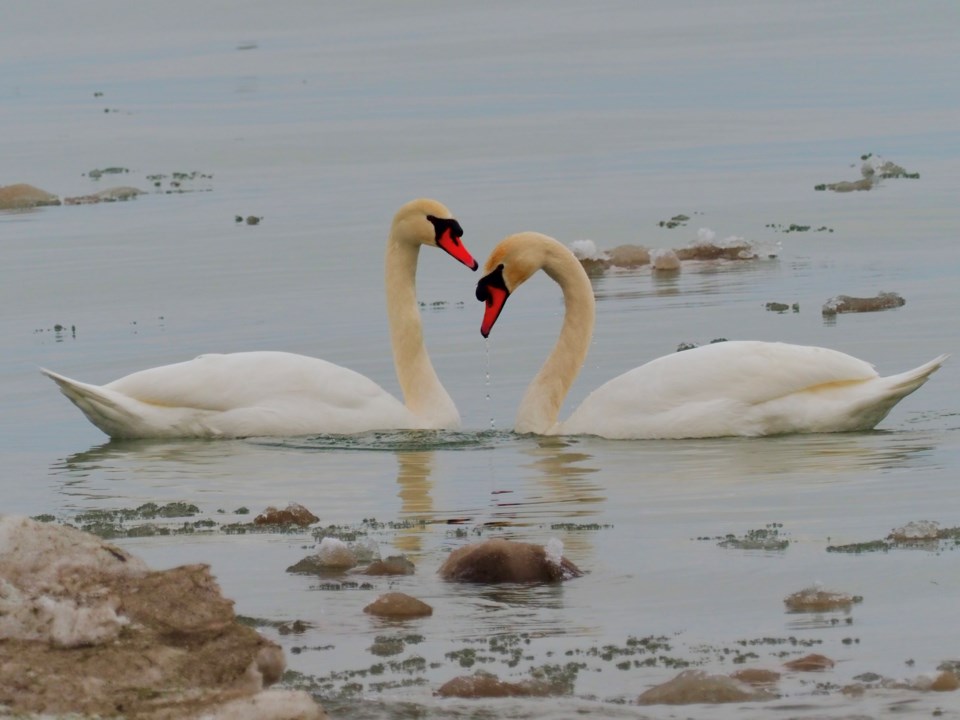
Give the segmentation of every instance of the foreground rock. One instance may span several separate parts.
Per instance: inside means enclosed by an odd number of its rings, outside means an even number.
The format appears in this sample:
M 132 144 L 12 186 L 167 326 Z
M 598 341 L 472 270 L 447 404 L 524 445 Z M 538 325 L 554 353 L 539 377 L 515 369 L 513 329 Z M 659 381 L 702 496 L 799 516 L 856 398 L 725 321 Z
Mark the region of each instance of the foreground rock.
M 454 550 L 438 571 L 444 579 L 466 582 L 493 583 L 559 582 L 583 575 L 575 564 L 562 556 L 562 543 L 554 538 L 545 546 L 502 539 L 493 539 Z
M 192 565 L 152 572 L 141 560 L 93 536 L 68 527 L 39 523 L 22 517 L 0 516 L 0 706 L 15 714 L 75 715 L 107 717 L 123 716 L 157 720 L 180 718 L 256 718 L 264 720 L 318 719 L 327 717 L 307 693 L 263 689 L 280 679 L 285 663 L 281 648 L 235 620 L 232 601 L 223 598 L 206 565 Z
M 18 209 L 60 205 L 61 201 L 57 196 L 28 184 L 21 183 L 5 186 L 0 186 L 0 209 Z

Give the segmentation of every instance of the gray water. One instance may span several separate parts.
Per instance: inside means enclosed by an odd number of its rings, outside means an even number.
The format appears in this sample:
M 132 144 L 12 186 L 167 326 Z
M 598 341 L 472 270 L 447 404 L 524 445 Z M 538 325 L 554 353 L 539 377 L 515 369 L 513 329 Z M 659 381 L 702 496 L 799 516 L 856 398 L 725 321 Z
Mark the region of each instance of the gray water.
M 2 512 L 73 519 L 81 512 L 184 500 L 219 525 L 248 520 L 269 505 L 304 504 L 328 524 L 366 531 L 383 556 L 404 552 L 417 566 L 416 575 L 355 586 L 285 572 L 317 545 L 313 536 L 218 532 L 116 540 L 157 567 L 208 562 L 240 614 L 272 623 L 300 619 L 313 627 L 299 636 L 261 628 L 285 647 L 289 664 L 336 716 L 674 717 L 676 708 L 633 705 L 642 690 L 675 676 L 677 660 L 724 674 L 745 665 L 779 669 L 784 660 L 817 651 L 837 661 L 831 672 L 784 675 L 780 700 L 750 705 L 685 708 L 683 717 L 735 717 L 960 716 L 958 695 L 889 689 L 851 698 L 838 690 L 866 671 L 909 682 L 960 656 L 956 623 L 960 557 L 950 544 L 859 554 L 826 552 L 827 546 L 878 540 L 912 520 L 960 527 L 960 379 L 955 358 L 870 433 L 697 441 L 608 441 L 592 438 L 538 439 L 509 432 L 519 396 L 554 341 L 563 310 L 557 287 L 541 275 L 512 300 L 488 342 L 480 337 L 474 275 L 436 253 L 422 253 L 418 283 L 430 355 L 464 417 L 463 432 L 216 442 L 109 442 L 36 370 L 42 366 L 95 383 L 202 353 L 274 348 L 318 356 L 362 372 L 397 394 L 384 313 L 382 247 L 393 211 L 414 196 L 437 197 L 463 223 L 466 244 L 480 261 L 505 234 L 528 229 L 608 249 L 629 242 L 654 248 L 686 246 L 702 227 L 747 239 L 763 252 L 756 262 L 687 264 L 679 275 L 659 279 L 646 268 L 594 277 L 598 315 L 593 346 L 563 414 L 603 381 L 685 343 L 746 337 L 829 346 L 871 361 L 886 375 L 959 350 L 960 256 L 956 249 L 960 110 L 956 61 L 957 6 L 944 3 L 515 3 L 113 3 L 10 4 L 0 27 L 0 185 L 24 181 L 66 197 L 123 184 L 148 192 L 131 202 L 0 213 L 0 427 Z M 558 587 L 460 587 L 437 580 L 435 570 L 454 546 L 496 535 L 544 543 L 555 536 L 587 575 Z M 582 662 L 570 695 L 538 700 L 449 701 L 431 695 L 448 678 L 482 669 L 516 681 L 534 668 Z M 360 609 L 389 588 L 409 592 L 434 606 L 434 616 L 399 626 L 377 623 Z M 782 598 L 814 583 L 864 597 L 848 614 L 788 615 Z M 817 183 L 858 179 L 862 153 L 896 161 L 921 178 L 888 180 L 870 192 L 816 192 Z M 900 309 L 824 320 L 819 307 L 836 294 L 867 295 L 895 291 L 908 300 Z M 717 539 L 773 527 L 790 545 L 779 551 L 721 548 Z M 671 645 L 654 664 L 601 649 L 652 635 Z M 369 651 L 377 636 L 408 638 L 400 654 L 385 658 Z M 490 637 L 523 647 L 519 663 L 487 649 Z M 799 312 L 769 313 L 770 302 L 799 303 Z M 130 171 L 91 180 L 89 171 L 113 166 Z M 691 221 L 671 230 L 658 224 L 681 212 Z M 172 172 L 203 173 L 172 189 Z M 256 227 L 234 222 L 237 215 L 263 217 Z M 460 661 L 471 648 L 481 658 L 467 668 Z M 790 223 L 812 226 L 808 232 L 781 232 Z

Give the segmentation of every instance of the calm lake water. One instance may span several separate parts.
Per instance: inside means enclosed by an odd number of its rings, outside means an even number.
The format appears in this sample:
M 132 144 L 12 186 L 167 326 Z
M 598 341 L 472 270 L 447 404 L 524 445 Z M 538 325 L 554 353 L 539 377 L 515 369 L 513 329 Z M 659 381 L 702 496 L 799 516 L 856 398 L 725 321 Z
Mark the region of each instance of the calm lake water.
M 751 262 L 690 264 L 664 280 L 644 268 L 595 277 L 598 317 L 593 347 L 564 413 L 604 380 L 686 343 L 748 337 L 828 346 L 868 359 L 886 375 L 959 350 L 960 254 L 956 250 L 960 108 L 955 44 L 960 10 L 950 3 L 507 3 L 120 3 L 12 4 L 0 26 L 0 185 L 24 181 L 66 197 L 129 184 L 148 193 L 131 202 L 0 213 L 0 494 L 0 511 L 73 521 L 79 513 L 182 501 L 198 506 L 199 515 L 167 522 L 213 521 L 193 534 L 116 540 L 155 566 L 208 562 L 236 607 L 285 647 L 289 666 L 336 717 L 888 717 L 960 717 L 960 694 L 870 688 L 862 698 L 839 692 L 864 672 L 908 682 L 960 657 L 956 626 L 960 555 L 952 541 L 860 554 L 828 552 L 826 547 L 878 540 L 911 521 L 960 527 L 960 358 L 955 357 L 871 433 L 744 440 L 641 442 L 523 437 L 509 432 L 520 395 L 552 344 L 563 312 L 557 287 L 542 275 L 518 293 L 488 342 L 480 337 L 481 306 L 472 298 L 477 277 L 438 253 L 422 253 L 419 286 L 429 350 L 465 421 L 463 432 L 216 442 L 108 442 L 36 369 L 41 366 L 93 383 L 208 352 L 277 348 L 322 357 L 362 372 L 396 394 L 384 311 L 382 249 L 393 212 L 414 196 L 434 196 L 454 210 L 479 261 L 506 233 L 538 229 L 567 243 L 590 238 L 603 250 L 630 242 L 653 248 L 686 246 L 702 228 L 754 242 L 762 257 Z M 220 527 L 294 500 L 388 555 L 406 553 L 418 570 L 401 579 L 300 576 L 285 570 L 317 547 L 312 534 L 226 534 Z M 587 575 L 558 587 L 462 587 L 441 582 L 434 573 L 452 547 L 495 535 L 544 543 L 555 536 Z M 773 669 L 811 651 L 837 661 L 827 673 L 785 673 L 777 701 L 729 706 L 636 706 L 637 695 L 690 665 L 723 674 L 748 665 Z M 432 696 L 442 682 L 481 669 L 515 681 L 546 667 L 575 678 L 569 695 L 546 699 L 451 701 Z M 374 621 L 360 609 L 388 589 L 409 592 L 434 606 L 433 617 L 399 625 Z M 815 184 L 857 179 L 867 152 L 895 162 L 921 178 L 886 180 L 871 192 L 816 192 Z M 782 598 L 815 583 L 864 598 L 847 613 L 789 614 Z M 872 295 L 894 291 L 908 300 L 900 309 L 824 320 L 819 309 L 834 294 Z M 761 530 L 790 542 L 780 551 L 721 547 L 720 539 Z M 274 625 L 296 619 L 311 624 L 304 633 L 280 635 Z M 641 654 L 632 640 L 651 637 L 665 648 Z M 769 312 L 770 301 L 799 305 L 799 312 Z M 376 638 L 392 639 L 396 654 L 378 654 Z M 129 172 L 92 179 L 89 171 L 111 167 Z M 678 228 L 659 225 L 679 213 L 691 218 Z M 198 173 L 171 187 L 173 172 Z

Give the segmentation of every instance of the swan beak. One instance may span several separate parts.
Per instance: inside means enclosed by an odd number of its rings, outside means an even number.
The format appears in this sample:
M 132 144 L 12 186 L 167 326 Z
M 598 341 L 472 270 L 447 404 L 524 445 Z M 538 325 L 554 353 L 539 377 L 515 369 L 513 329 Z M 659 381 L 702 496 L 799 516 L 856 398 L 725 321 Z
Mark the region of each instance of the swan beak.
M 485 303 L 485 310 L 480 332 L 486 339 L 498 318 L 510 294 L 503 277 L 503 266 L 502 264 L 480 280 L 477 285 L 476 296 L 478 300 Z
M 478 263 L 462 243 L 463 230 L 459 223 L 453 218 L 438 218 L 428 214 L 427 219 L 433 224 L 435 231 L 435 241 L 437 246 L 475 272 L 478 268 Z

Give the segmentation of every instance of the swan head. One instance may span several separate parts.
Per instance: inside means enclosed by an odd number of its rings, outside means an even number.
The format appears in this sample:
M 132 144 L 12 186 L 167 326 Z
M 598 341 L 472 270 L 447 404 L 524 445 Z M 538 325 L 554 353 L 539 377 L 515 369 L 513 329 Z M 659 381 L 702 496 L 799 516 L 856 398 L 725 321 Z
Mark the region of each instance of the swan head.
M 488 337 L 510 294 L 539 270 L 545 267 L 550 254 L 558 250 L 569 252 L 559 242 L 545 235 L 534 232 L 521 232 L 507 237 L 495 246 L 485 264 L 485 275 L 477 282 L 476 295 L 478 300 L 485 303 L 485 313 L 480 332 L 484 337 Z
M 463 230 L 459 223 L 442 203 L 428 198 L 420 198 L 407 203 L 401 207 L 394 217 L 391 236 L 400 242 L 438 247 L 475 272 L 479 265 L 462 242 Z

